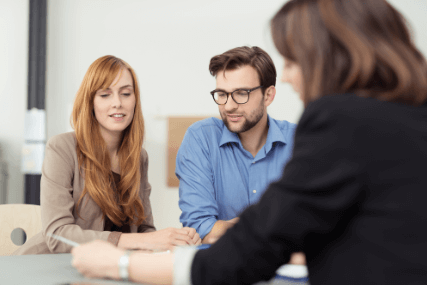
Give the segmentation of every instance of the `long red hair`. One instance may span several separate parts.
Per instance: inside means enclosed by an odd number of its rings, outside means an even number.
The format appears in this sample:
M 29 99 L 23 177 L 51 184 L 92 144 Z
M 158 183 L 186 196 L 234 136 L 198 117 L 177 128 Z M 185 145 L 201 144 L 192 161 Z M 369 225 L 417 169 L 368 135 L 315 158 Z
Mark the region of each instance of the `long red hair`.
M 135 73 L 129 64 L 122 60 L 113 56 L 108 55 L 99 58 L 91 64 L 84 77 L 75 99 L 72 114 L 72 125 L 76 133 L 77 143 L 76 149 L 80 170 L 85 178 L 85 185 L 76 207 L 77 212 L 84 196 L 88 194 L 101 209 L 104 215 L 108 217 L 114 224 L 121 226 L 127 219 L 130 224 L 141 224 L 144 220 L 144 211 L 139 194 L 141 171 L 141 154 L 144 135 L 144 122 L 141 108 L 139 87 Z M 124 130 L 118 153 L 120 164 L 121 180 L 115 189 L 111 167 L 111 163 L 106 144 L 100 132 L 99 125 L 94 113 L 94 96 L 98 90 L 108 88 L 122 69 L 128 69 L 133 79 L 135 99 L 135 107 L 133 119 L 129 126 Z

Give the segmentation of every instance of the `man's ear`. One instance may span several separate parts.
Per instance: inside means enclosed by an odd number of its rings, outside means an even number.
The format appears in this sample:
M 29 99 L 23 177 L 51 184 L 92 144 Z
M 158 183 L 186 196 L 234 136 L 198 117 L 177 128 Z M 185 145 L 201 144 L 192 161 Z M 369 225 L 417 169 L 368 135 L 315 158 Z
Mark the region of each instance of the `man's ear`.
M 275 97 L 276 93 L 276 89 L 275 86 L 269 86 L 265 91 L 264 99 L 264 103 L 266 107 L 270 105 L 273 101 Z

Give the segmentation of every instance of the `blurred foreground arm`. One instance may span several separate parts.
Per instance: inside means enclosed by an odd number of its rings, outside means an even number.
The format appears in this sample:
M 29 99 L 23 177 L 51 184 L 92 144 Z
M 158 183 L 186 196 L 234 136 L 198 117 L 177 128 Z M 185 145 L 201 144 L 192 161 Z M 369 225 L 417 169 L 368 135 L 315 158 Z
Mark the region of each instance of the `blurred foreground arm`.
M 120 280 L 118 263 L 120 258 L 124 255 L 125 251 L 114 246 L 109 243 L 98 240 L 73 248 L 72 253 L 73 257 L 72 264 L 80 273 L 89 278 L 108 278 Z M 130 255 L 129 262 L 129 280 L 140 283 L 159 284 L 172 284 L 173 278 L 173 267 L 174 253 L 157 254 L 153 254 L 135 251 Z

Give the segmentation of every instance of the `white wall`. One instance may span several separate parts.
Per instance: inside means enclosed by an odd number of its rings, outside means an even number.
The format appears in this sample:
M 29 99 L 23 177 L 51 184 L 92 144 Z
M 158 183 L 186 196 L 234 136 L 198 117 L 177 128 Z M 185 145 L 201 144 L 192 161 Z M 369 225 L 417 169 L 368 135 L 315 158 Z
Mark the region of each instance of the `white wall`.
M 170 226 L 180 227 L 177 188 L 168 188 L 166 184 L 167 115 L 218 115 L 217 107 L 208 92 L 215 88 L 215 79 L 209 74 L 208 67 L 210 58 L 231 48 L 244 45 L 258 45 L 272 55 L 279 70 L 282 65 L 281 59 L 274 49 L 269 32 L 268 21 L 282 4 L 283 0 L 256 1 L 240 0 L 201 1 L 197 0 L 175 1 L 133 1 L 65 0 L 49 2 L 48 35 L 48 70 L 47 103 L 48 137 L 69 130 L 69 113 L 75 94 L 88 67 L 96 58 L 107 54 L 111 54 L 122 58 L 134 67 L 140 81 L 143 111 L 146 122 L 146 137 L 145 146 L 150 156 L 149 179 L 153 189 L 151 198 L 156 226 L 161 229 Z M 274 117 L 296 122 L 303 108 L 295 95 L 287 86 L 279 85 L 276 100 L 269 111 Z
M 416 44 L 425 57 L 427 57 L 427 0 L 386 0 L 391 4 L 405 17 L 408 22 L 412 32 Z
M 283 63 L 272 43 L 268 24 L 272 16 L 284 4 L 283 0 L 260 1 L 256 0 L 180 0 L 147 1 L 129 0 L 124 1 L 112 0 L 63 0 L 49 2 L 47 115 L 48 119 L 48 137 L 69 130 L 69 116 L 75 93 L 90 63 L 102 55 L 111 54 L 122 58 L 132 65 L 136 71 L 140 81 L 143 111 L 146 121 L 146 138 L 145 145 L 150 157 L 149 178 L 153 191 L 151 197 L 155 221 L 159 229 L 171 226 L 179 227 L 178 188 L 168 188 L 166 185 L 167 115 L 217 115 L 217 107 L 210 97 L 209 91 L 215 88 L 215 81 L 207 71 L 210 58 L 231 48 L 244 45 L 256 45 L 262 47 L 272 56 L 279 74 Z M 279 83 L 275 101 L 269 108 L 269 113 L 276 118 L 297 122 L 302 110 L 302 105 L 290 87 Z M 417 40 L 425 54 L 427 54 L 427 38 L 422 29 L 427 26 L 424 18 L 427 0 L 392 0 L 411 21 L 415 31 Z
M 108 54 L 121 57 L 132 65 L 136 71 L 140 81 L 143 109 L 147 129 L 145 146 L 150 156 L 149 178 L 153 188 L 151 197 L 156 225 L 159 229 L 171 226 L 179 227 L 178 190 L 166 187 L 166 145 L 167 141 L 166 116 L 171 115 L 217 115 L 217 109 L 208 92 L 215 87 L 215 80 L 209 75 L 208 66 L 211 57 L 236 46 L 255 45 L 262 47 L 272 56 L 279 74 L 283 64 L 271 41 L 268 24 L 269 20 L 285 0 L 179 0 L 146 1 L 140 0 L 62 0 L 48 2 L 48 54 L 47 75 L 47 133 L 48 137 L 70 130 L 69 117 L 75 94 L 88 67 L 96 58 Z M 5 39 L 0 47 L 0 97 L 1 107 L 0 143 L 4 149 L 3 153 L 9 164 L 9 182 L 10 202 L 23 202 L 23 176 L 20 172 L 20 165 L 27 91 L 28 0 L 0 0 L 0 37 Z M 390 0 L 406 16 L 413 28 L 418 47 L 427 56 L 427 16 L 427 0 Z M 276 118 L 297 122 L 302 110 L 301 104 L 289 86 L 278 83 L 276 100 L 269 108 L 269 113 Z
M 24 118 L 27 106 L 28 34 L 28 23 L 29 5 L 28 0 L 16 0 L 12 1 L 4 0 L 0 0 L 0 40 L 1 38 L 0 50 L 0 145 L 2 149 L 2 156 L 8 165 L 8 203 L 22 203 L 23 199 L 24 175 L 20 172 L 22 147 L 24 140 Z

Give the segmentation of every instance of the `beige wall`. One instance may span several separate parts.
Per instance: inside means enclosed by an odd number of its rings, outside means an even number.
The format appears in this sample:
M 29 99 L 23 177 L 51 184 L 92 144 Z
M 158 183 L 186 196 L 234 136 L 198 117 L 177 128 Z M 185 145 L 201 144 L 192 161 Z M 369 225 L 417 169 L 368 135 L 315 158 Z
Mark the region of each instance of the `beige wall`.
M 167 116 L 203 116 L 218 115 L 217 105 L 213 102 L 209 92 L 215 88 L 215 80 L 210 75 L 208 69 L 209 60 L 212 56 L 237 46 L 248 45 L 257 45 L 267 50 L 273 57 L 278 69 L 282 66 L 282 62 L 271 41 L 267 22 L 284 1 L 233 0 L 215 1 L 187 0 L 183 1 L 133 1 L 63 0 L 49 2 L 47 114 L 48 126 L 48 137 L 69 130 L 69 112 L 76 92 L 87 68 L 93 60 L 103 55 L 112 54 L 122 58 L 134 67 L 140 81 L 143 111 L 146 123 L 146 135 L 145 146 L 149 155 L 149 179 L 152 186 L 152 199 L 155 223 L 158 228 L 182 226 L 179 222 L 178 189 L 167 187 Z M 279 85 L 277 98 L 269 110 L 274 117 L 296 122 L 303 108 L 297 97 L 286 85 Z

